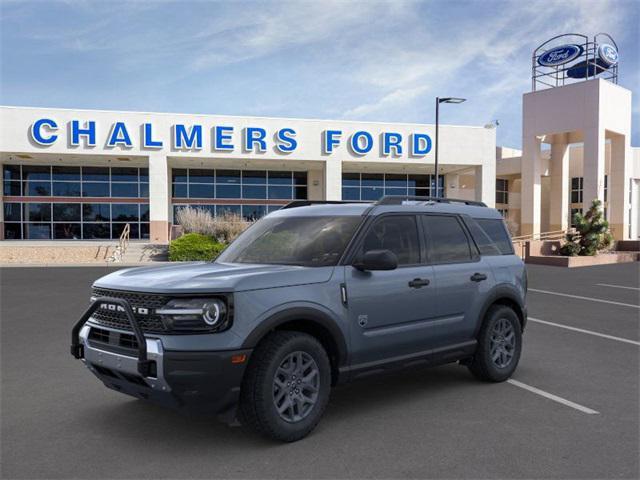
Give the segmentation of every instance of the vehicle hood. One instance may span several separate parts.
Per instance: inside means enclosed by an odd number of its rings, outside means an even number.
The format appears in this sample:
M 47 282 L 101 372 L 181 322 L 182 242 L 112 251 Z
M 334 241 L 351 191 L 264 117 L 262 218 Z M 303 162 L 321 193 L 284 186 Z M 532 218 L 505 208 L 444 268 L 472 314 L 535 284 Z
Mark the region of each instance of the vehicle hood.
M 242 291 L 327 282 L 330 278 L 334 267 L 325 267 L 315 268 L 296 266 L 242 264 L 199 262 L 184 263 L 158 266 L 140 267 L 120 270 L 98 279 L 93 286 L 110 289 L 156 293 L 196 293 Z

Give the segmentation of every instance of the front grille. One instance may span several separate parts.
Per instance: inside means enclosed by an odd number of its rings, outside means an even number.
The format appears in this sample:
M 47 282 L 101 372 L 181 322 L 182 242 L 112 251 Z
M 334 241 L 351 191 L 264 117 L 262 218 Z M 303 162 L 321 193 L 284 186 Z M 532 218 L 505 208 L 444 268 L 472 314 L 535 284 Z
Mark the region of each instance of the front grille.
M 118 291 L 99 288 L 92 288 L 92 295 L 95 297 L 109 297 L 123 299 L 129 302 L 133 309 L 144 308 L 148 309 L 148 314 L 133 313 L 136 319 L 143 332 L 165 332 L 166 328 L 162 322 L 160 316 L 155 314 L 155 310 L 163 306 L 169 301 L 169 297 L 161 295 Z M 99 308 L 92 314 L 92 321 L 106 327 L 127 330 L 132 330 L 131 326 L 125 313 L 121 311 Z

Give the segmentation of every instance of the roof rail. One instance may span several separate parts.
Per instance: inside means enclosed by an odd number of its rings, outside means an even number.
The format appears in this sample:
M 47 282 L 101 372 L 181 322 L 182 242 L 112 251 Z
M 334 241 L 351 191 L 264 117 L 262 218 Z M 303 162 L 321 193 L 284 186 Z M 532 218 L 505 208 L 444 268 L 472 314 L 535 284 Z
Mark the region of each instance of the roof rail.
M 431 202 L 436 203 L 458 203 L 473 206 L 487 207 L 487 205 L 483 202 L 460 199 L 437 197 L 414 196 L 406 195 L 408 196 L 398 195 L 386 195 L 374 204 L 377 205 L 399 205 L 406 201 L 419 203 L 420 202 L 427 203 Z
M 349 201 L 343 201 L 321 200 L 295 200 L 284 205 L 281 209 L 287 209 L 308 206 L 314 205 L 333 204 L 342 204 L 365 203 L 369 203 L 371 202 Z

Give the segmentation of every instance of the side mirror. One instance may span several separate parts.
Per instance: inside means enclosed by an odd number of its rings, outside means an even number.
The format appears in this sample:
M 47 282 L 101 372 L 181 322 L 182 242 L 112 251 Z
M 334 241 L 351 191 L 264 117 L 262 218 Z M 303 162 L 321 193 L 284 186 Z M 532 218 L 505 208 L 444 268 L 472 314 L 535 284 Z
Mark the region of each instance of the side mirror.
M 396 269 L 398 265 L 398 260 L 396 255 L 392 251 L 384 249 L 378 250 L 371 250 L 364 253 L 353 265 L 353 267 L 361 271 L 392 270 Z

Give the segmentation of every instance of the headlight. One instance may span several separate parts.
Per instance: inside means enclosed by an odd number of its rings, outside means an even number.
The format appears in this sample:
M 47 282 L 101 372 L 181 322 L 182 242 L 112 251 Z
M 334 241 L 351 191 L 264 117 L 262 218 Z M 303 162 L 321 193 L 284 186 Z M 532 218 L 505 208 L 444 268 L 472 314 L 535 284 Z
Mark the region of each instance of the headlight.
M 227 305 L 223 299 L 215 298 L 190 298 L 185 299 L 175 299 L 171 300 L 163 307 L 156 310 L 156 314 L 160 315 L 164 323 L 170 330 L 179 331 L 218 331 L 226 329 L 230 324 Z

